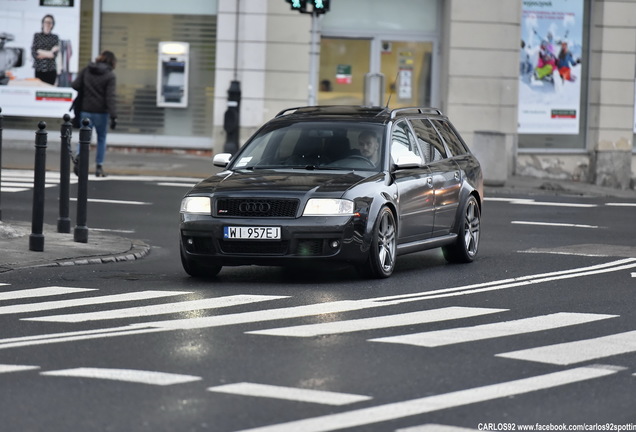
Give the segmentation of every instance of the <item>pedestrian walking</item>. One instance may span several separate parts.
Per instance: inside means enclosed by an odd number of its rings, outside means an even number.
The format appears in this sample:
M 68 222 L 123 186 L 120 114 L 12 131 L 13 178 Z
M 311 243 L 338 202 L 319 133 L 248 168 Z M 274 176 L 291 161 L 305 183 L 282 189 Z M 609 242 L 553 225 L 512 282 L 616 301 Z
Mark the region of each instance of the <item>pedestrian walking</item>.
M 96 59 L 82 70 L 72 84 L 72 88 L 82 93 L 82 100 L 81 119 L 88 118 L 90 122 L 90 126 L 95 129 L 97 136 L 96 167 L 95 176 L 100 177 L 106 177 L 103 167 L 106 150 L 106 136 L 109 123 L 111 129 L 115 129 L 117 123 L 116 102 L 116 77 L 114 71 L 116 64 L 116 56 L 110 51 L 103 51 Z

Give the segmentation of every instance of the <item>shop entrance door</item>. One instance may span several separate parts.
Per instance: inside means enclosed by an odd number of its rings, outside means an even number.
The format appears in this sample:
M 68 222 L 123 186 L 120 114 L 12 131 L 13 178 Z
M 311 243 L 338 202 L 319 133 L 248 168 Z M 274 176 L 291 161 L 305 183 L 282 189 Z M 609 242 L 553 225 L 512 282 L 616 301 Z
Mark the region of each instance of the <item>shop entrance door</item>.
M 434 43 L 430 41 L 401 41 L 388 38 L 339 38 L 323 37 L 321 41 L 318 97 L 318 105 L 386 105 L 390 98 L 389 107 L 394 108 L 413 106 L 430 106 L 437 103 L 436 97 L 433 93 L 433 61 Z

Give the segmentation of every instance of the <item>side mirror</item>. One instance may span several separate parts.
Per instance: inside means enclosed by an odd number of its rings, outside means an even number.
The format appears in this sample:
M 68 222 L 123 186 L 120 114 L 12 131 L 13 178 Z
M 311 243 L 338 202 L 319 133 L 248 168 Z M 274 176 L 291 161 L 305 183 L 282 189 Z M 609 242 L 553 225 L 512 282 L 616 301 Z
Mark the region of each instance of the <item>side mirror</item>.
M 394 165 L 395 169 L 401 169 L 418 168 L 422 166 L 422 161 L 420 157 L 416 155 L 411 153 L 412 154 L 406 154 L 398 156 L 396 160 Z
M 213 165 L 215 166 L 224 168 L 228 165 L 231 159 L 232 155 L 229 153 L 218 153 L 220 154 L 216 154 L 213 158 Z

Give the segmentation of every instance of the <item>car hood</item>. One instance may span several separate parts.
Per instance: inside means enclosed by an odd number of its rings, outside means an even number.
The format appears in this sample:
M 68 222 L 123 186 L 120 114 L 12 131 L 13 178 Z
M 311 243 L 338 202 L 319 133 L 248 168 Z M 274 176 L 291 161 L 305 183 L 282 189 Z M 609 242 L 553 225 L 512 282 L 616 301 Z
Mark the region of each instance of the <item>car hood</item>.
M 341 195 L 352 187 L 373 177 L 377 177 L 379 173 L 362 172 L 290 170 L 258 170 L 254 171 L 225 171 L 210 177 L 196 185 L 189 194 L 203 194 L 207 193 L 224 194 L 262 193 L 267 192 L 286 195 L 297 195 L 312 192 L 319 194 L 325 193 Z

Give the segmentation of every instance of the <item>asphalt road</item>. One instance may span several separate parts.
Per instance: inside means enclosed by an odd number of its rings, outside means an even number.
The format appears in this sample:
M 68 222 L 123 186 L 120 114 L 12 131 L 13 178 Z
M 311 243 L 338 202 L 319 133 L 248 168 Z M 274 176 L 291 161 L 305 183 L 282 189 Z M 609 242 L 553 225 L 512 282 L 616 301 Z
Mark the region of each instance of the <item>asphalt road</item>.
M 0 274 L 0 310 L 0 414 L 3 430 L 14 431 L 380 431 L 518 430 L 596 425 L 636 430 L 636 314 L 633 303 L 636 280 L 636 250 L 633 225 L 634 203 L 628 199 L 545 194 L 522 195 L 505 190 L 489 196 L 484 207 L 479 259 L 468 265 L 447 265 L 438 250 L 400 257 L 395 273 L 387 280 L 364 280 L 348 267 L 313 267 L 288 271 L 270 267 L 224 268 L 215 281 L 196 281 L 182 272 L 177 249 L 178 204 L 188 182 L 171 179 L 128 181 L 114 179 L 90 183 L 89 197 L 100 201 L 89 203 L 88 227 L 139 239 L 152 247 L 143 259 L 127 262 L 59 268 L 22 269 Z M 3 193 L 3 220 L 29 220 L 30 192 Z M 47 220 L 55 221 L 55 187 L 47 191 Z

